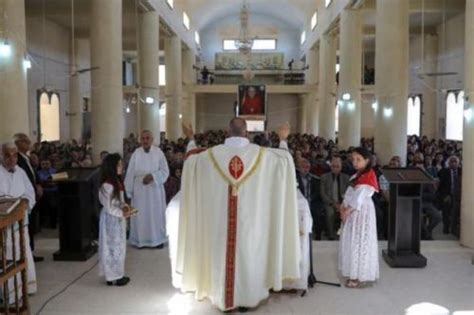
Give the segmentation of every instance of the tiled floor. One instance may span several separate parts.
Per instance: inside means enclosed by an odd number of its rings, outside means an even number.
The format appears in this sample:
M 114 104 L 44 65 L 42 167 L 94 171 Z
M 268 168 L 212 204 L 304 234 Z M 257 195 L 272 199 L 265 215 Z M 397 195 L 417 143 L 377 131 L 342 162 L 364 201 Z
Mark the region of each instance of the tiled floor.
M 423 302 L 429 302 L 443 306 L 451 311 L 474 310 L 474 267 L 471 263 L 472 251 L 459 246 L 457 241 L 432 241 L 422 243 L 422 252 L 428 259 L 428 266 L 423 269 L 391 269 L 381 260 L 381 278 L 375 286 L 368 288 L 355 290 L 319 285 L 308 292 L 306 296 L 276 294 L 252 312 L 266 314 L 311 314 L 316 315 L 343 314 L 352 315 L 363 314 L 378 315 L 405 314 L 405 310 L 411 305 Z M 196 302 L 190 294 L 182 295 L 171 286 L 167 250 L 140 250 L 129 248 L 127 259 L 127 272 L 132 281 L 127 287 L 108 287 L 99 279 L 97 266 L 63 293 L 49 302 L 40 314 L 62 315 L 73 314 L 171 314 L 175 315 L 198 314 L 221 314 L 208 301 Z M 36 264 L 38 279 L 38 293 L 30 299 L 33 314 L 37 314 L 44 303 L 77 277 L 93 266 L 98 261 L 96 256 L 85 262 L 54 262 L 51 255 L 58 247 L 57 239 L 45 237 L 37 241 L 38 254 L 46 256 L 46 261 Z M 313 242 L 314 248 L 316 274 L 319 280 L 338 281 L 338 276 L 336 270 L 337 242 Z M 386 247 L 386 242 L 380 242 L 381 249 Z

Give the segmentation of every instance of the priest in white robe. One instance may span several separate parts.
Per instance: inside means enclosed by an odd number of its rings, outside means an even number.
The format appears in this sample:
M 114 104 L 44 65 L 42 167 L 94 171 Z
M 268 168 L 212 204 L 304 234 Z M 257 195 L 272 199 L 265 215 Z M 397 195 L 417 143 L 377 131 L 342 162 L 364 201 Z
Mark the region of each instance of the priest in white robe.
M 28 220 L 28 215 L 35 204 L 35 191 L 24 170 L 17 165 L 18 157 L 17 158 L 18 151 L 16 145 L 12 142 L 7 142 L 2 145 L 2 152 L 0 170 L 0 196 L 10 198 L 23 198 L 28 200 L 28 209 L 25 215 L 24 225 L 25 249 L 27 264 L 27 275 L 28 283 L 27 290 L 28 294 L 36 294 L 37 288 L 35 266 L 31 249 L 29 245 Z M 7 259 L 13 259 L 13 246 L 10 232 L 8 232 L 6 242 Z M 20 248 L 19 245 L 20 231 L 19 226 L 14 226 L 15 238 L 16 258 L 19 259 Z M 8 283 L 10 303 L 14 302 L 15 293 L 14 288 L 14 282 L 12 278 Z M 19 287 L 21 288 L 21 276 L 17 276 Z M 19 295 L 21 298 L 21 289 Z
M 127 195 L 131 200 L 132 206 L 138 210 L 138 214 L 131 218 L 129 243 L 139 248 L 152 247 L 163 248 L 163 244 L 167 242 L 166 233 L 166 225 L 165 220 L 166 202 L 164 185 L 169 175 L 169 168 L 164 154 L 158 147 L 153 145 L 153 136 L 150 131 L 144 130 L 141 135 L 141 147 L 134 152 L 129 163 L 125 179 L 125 187 Z
M 230 123 L 230 136 L 224 145 L 220 145 L 189 157 L 184 166 L 182 182 L 176 261 L 176 271 L 181 274 L 181 290 L 194 292 L 197 299 L 207 298 L 221 310 L 230 310 L 241 307 L 254 307 L 269 296 L 269 290 L 279 291 L 283 289 L 284 281 L 301 278 L 299 264 L 301 259 L 295 169 L 292 157 L 284 150 L 264 148 L 248 143 L 245 119 L 235 118 Z

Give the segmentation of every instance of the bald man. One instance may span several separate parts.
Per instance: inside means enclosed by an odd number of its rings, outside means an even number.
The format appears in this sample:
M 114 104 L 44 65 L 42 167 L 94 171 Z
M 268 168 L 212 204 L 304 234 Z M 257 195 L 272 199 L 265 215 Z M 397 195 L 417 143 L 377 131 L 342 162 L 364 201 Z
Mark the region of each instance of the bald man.
M 18 159 L 18 151 L 14 142 L 5 142 L 2 146 L 1 150 L 0 181 L 0 196 L 6 196 L 16 198 L 22 198 L 28 200 L 28 208 L 25 214 L 24 225 L 24 232 L 25 241 L 27 245 L 25 249 L 27 264 L 28 294 L 33 294 L 37 291 L 35 267 L 31 249 L 28 245 L 29 241 L 28 226 L 28 215 L 35 204 L 35 192 L 24 170 L 17 165 Z M 13 246 L 10 232 L 8 232 L 6 243 L 7 259 L 13 259 L 12 253 Z M 19 227 L 14 225 L 17 259 L 20 252 L 19 247 Z M 14 289 L 13 280 L 10 280 L 8 284 L 10 292 L 10 302 L 14 301 Z M 18 281 L 21 281 L 20 276 Z
M 134 246 L 140 248 L 150 247 L 161 249 L 166 241 L 166 226 L 165 222 L 166 200 L 164 185 L 169 175 L 169 170 L 166 158 L 164 154 L 158 147 L 153 145 L 154 138 L 152 133 L 145 129 L 141 134 L 141 147 L 137 149 L 132 155 L 127 171 L 125 179 L 125 187 L 127 195 L 132 201 L 132 206 L 138 209 L 138 215 L 131 217 L 130 233 L 129 242 Z

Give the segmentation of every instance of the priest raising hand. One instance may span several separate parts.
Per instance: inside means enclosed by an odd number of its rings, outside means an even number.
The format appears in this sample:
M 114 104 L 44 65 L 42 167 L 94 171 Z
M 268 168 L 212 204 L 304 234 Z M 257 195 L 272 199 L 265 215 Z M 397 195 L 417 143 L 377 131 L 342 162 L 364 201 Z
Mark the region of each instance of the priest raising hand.
M 183 123 L 182 125 L 182 129 L 183 133 L 188 140 L 193 140 L 194 138 L 194 132 L 191 124 L 187 125 Z
M 196 298 L 203 299 L 207 297 L 221 310 L 228 311 L 245 307 L 254 307 L 269 296 L 269 289 L 276 291 L 282 290 L 285 279 L 299 279 L 301 275 L 299 265 L 301 260 L 295 166 L 290 155 L 286 150 L 264 148 L 249 142 L 246 121 L 241 118 L 233 118 L 229 125 L 229 135 L 224 144 L 215 146 L 204 151 L 188 156 L 183 169 L 177 236 L 169 238 L 177 243 L 176 249 L 171 250 L 172 257 L 176 257 L 174 270 L 181 276 L 181 280 L 174 278 L 172 282 L 184 292 L 188 291 L 195 292 Z M 184 126 L 183 133 L 190 138 L 192 129 Z M 190 141 L 189 148 L 195 143 Z M 282 132 L 282 138 L 288 137 Z
M 165 157 L 163 153 L 158 147 L 153 145 L 153 135 L 150 131 L 146 130 L 141 133 L 141 147 L 136 150 L 132 155 L 125 178 L 125 186 L 127 195 L 132 201 L 131 205 L 138 210 L 137 215 L 131 217 L 130 234 L 129 242 L 133 245 L 140 248 L 145 247 L 154 247 L 161 248 L 166 241 L 165 216 L 166 202 L 164 185 L 169 175 L 169 168 Z

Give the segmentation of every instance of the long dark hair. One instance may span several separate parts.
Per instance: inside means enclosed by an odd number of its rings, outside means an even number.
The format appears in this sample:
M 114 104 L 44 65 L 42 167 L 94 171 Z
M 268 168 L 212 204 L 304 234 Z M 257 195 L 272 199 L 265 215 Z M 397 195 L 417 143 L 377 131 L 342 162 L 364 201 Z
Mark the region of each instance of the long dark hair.
M 367 173 L 372 169 L 371 160 L 372 156 L 370 152 L 366 149 L 363 147 L 358 147 L 354 149 L 353 149 L 352 153 L 356 153 L 360 155 L 365 159 L 369 161 L 368 162 L 366 166 L 363 170 L 357 172 L 357 174 L 350 182 L 350 186 L 355 186 L 358 179 L 363 175 Z
M 113 186 L 113 190 L 112 197 L 115 198 L 120 199 L 120 191 L 123 190 L 123 183 L 121 175 L 117 175 L 117 167 L 119 163 L 122 159 L 118 153 L 113 153 L 115 154 L 110 154 L 105 157 L 102 163 L 101 167 L 101 171 L 100 184 L 108 183 Z

